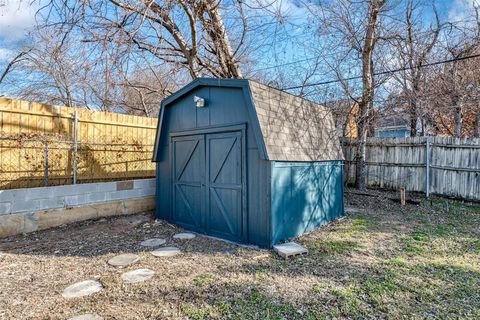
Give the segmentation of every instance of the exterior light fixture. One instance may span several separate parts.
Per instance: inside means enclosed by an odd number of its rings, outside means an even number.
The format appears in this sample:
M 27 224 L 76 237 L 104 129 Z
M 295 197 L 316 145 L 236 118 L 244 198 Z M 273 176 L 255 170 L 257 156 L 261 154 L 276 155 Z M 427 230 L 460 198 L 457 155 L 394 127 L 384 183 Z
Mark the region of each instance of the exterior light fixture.
M 196 107 L 200 108 L 205 107 L 205 99 L 197 96 L 193 96 L 195 97 L 193 99 L 196 105 Z

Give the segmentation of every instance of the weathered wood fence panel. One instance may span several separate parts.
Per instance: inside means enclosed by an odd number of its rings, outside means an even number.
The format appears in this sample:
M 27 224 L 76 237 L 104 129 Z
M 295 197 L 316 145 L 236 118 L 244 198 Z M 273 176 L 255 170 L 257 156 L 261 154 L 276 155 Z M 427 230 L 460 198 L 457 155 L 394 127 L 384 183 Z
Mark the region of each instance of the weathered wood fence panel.
M 480 139 L 464 139 L 445 137 L 412 137 L 408 138 L 369 138 L 367 142 L 366 159 L 366 178 L 368 186 L 392 189 L 403 187 L 411 191 L 416 191 L 456 197 L 466 199 L 480 200 Z M 353 182 L 355 175 L 355 151 L 356 141 L 346 138 L 343 142 L 346 162 L 345 166 L 346 176 L 349 182 Z
M 83 109 L 53 106 L 12 99 L 0 98 L 0 189 L 56 185 L 73 183 L 74 170 L 77 174 L 77 183 L 139 178 L 155 177 L 155 166 L 151 159 L 156 129 L 157 119 L 106 112 L 100 112 Z M 78 139 L 74 141 L 75 111 L 77 115 L 77 127 Z

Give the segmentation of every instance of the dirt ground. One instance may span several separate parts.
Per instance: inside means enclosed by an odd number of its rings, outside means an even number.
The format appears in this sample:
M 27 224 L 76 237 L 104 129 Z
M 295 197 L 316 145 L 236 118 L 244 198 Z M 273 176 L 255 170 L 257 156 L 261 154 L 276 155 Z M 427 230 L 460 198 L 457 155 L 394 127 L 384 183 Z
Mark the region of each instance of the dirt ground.
M 188 240 L 176 240 L 171 237 L 182 230 L 163 221 L 156 221 L 148 214 L 84 222 L 45 231 L 0 240 L 0 319 L 67 319 L 73 316 L 93 312 L 107 319 L 405 319 L 476 319 L 480 317 L 480 205 L 442 199 L 425 200 L 402 207 L 390 199 L 398 196 L 390 192 L 370 191 L 368 195 L 360 195 L 351 190 L 346 195 L 346 205 L 360 209 L 325 227 L 294 240 L 309 248 L 309 254 L 284 261 L 271 251 L 242 247 L 201 236 Z M 104 288 L 101 292 L 82 298 L 67 300 L 60 295 L 67 286 L 87 279 L 98 279 Z M 155 237 L 167 238 L 167 244 L 179 247 L 183 253 L 178 256 L 166 258 L 155 257 L 138 244 L 143 240 Z M 120 277 L 123 272 L 146 267 L 156 272 L 146 283 L 124 284 Z M 107 264 L 108 259 L 120 253 L 137 253 L 141 258 L 137 264 L 123 268 L 115 268 Z

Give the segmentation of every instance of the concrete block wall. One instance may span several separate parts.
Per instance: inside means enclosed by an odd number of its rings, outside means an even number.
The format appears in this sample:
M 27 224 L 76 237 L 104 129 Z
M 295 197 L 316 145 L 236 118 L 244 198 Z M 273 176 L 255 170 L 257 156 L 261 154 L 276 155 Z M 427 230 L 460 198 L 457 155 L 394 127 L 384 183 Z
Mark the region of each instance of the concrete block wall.
M 0 237 L 2 237 L 44 229 L 72 222 L 115 215 L 128 214 L 154 210 L 155 204 L 155 179 L 141 179 L 135 180 L 101 183 L 95 183 L 59 186 L 36 188 L 4 190 L 0 190 Z

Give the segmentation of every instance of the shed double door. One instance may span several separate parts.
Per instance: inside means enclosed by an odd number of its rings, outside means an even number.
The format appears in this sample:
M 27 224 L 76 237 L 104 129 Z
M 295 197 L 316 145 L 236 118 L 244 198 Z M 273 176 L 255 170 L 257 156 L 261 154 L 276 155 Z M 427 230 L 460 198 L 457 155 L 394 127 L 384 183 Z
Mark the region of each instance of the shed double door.
M 243 206 L 242 201 L 244 178 L 243 166 L 244 156 L 242 131 L 221 133 L 192 135 L 172 138 L 173 200 L 173 219 L 175 223 L 187 229 L 235 241 L 242 241 Z

